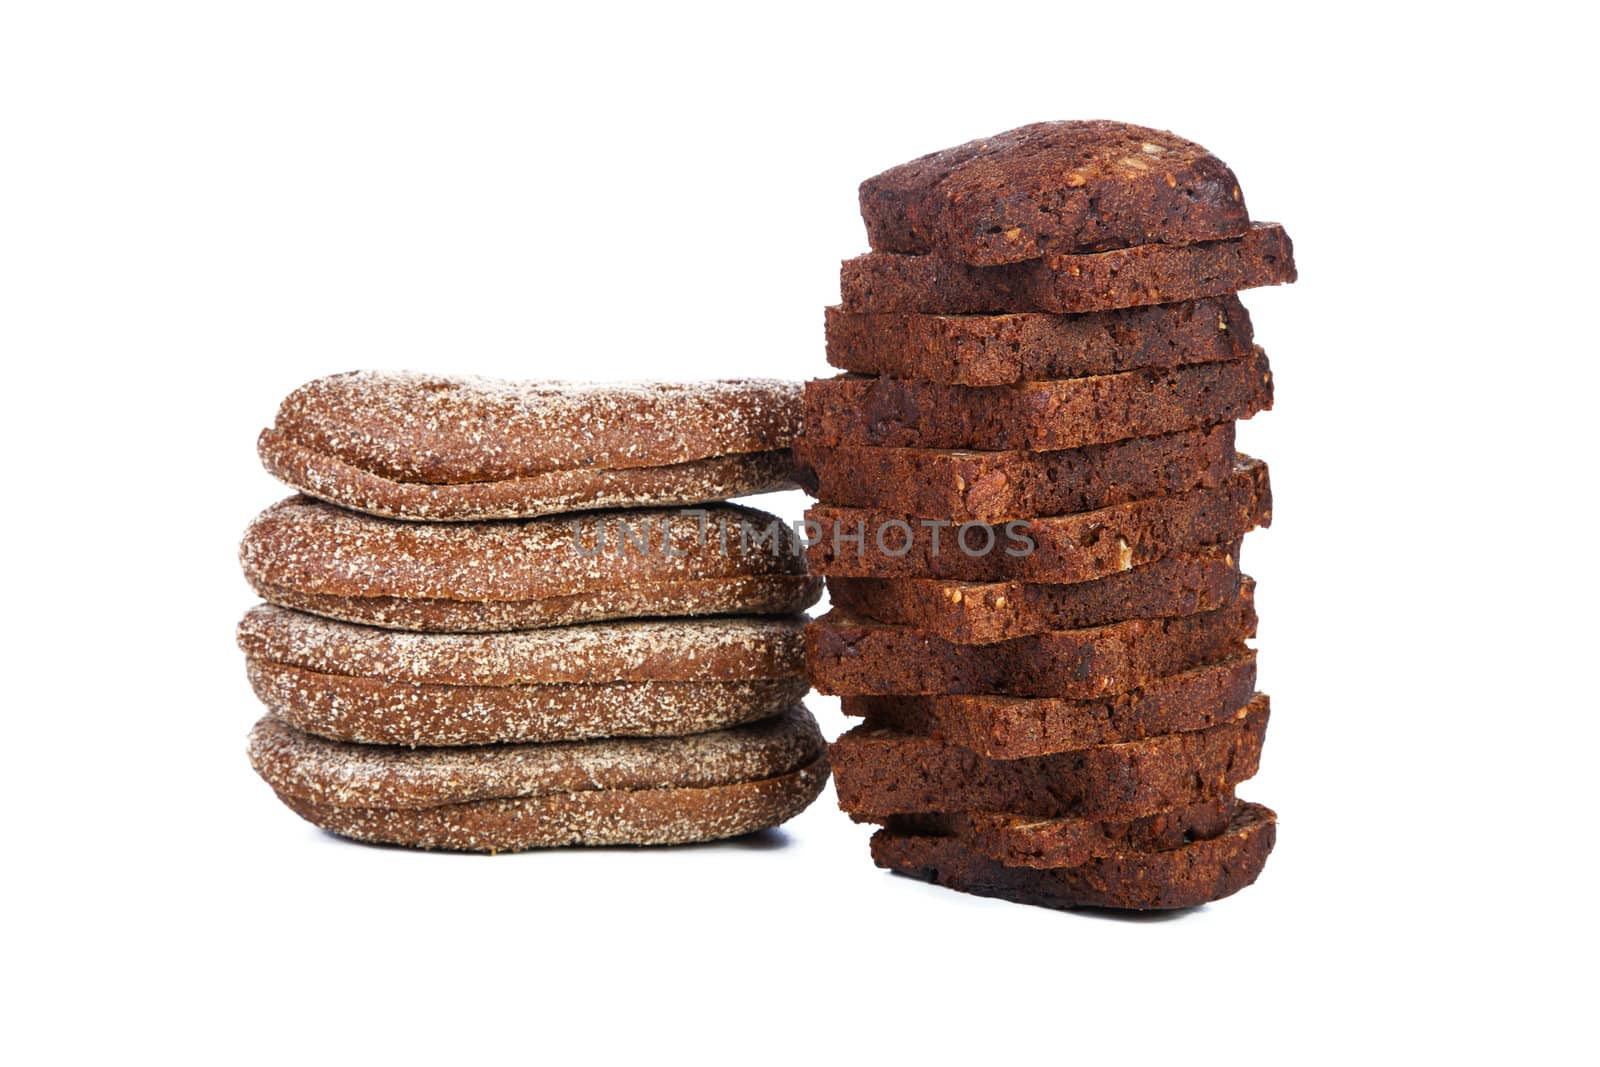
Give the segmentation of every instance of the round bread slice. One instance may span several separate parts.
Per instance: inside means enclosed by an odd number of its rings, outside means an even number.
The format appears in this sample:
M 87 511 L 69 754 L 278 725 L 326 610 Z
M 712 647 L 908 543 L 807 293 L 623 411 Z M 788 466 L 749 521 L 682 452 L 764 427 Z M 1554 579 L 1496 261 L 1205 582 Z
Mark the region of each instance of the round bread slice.
M 244 573 L 260 596 L 271 603 L 346 621 L 417 631 L 474 632 L 522 629 L 634 617 L 798 613 L 820 597 L 820 580 L 807 577 L 797 536 L 783 520 L 762 511 L 723 503 L 695 509 L 641 509 L 501 522 L 413 523 L 362 514 L 297 496 L 266 509 L 247 529 L 239 552 Z
M 799 383 L 757 379 L 685 383 L 653 382 L 605 384 L 509 381 L 400 372 L 357 371 L 318 379 L 298 388 L 281 403 L 274 425 L 261 433 L 257 452 L 270 473 L 309 495 L 373 514 L 414 520 L 445 521 L 520 518 L 589 509 L 692 504 L 796 487 L 789 447 L 799 426 Z
M 815 799 L 828 777 L 825 747 L 814 717 L 800 705 L 762 722 L 684 738 L 632 739 L 451 749 L 413 749 L 345 744 L 311 737 L 268 715 L 250 733 L 251 764 L 287 806 L 315 825 L 341 835 L 367 841 L 424 847 L 492 852 L 564 845 L 665 844 L 720 839 L 774 826 L 799 813 Z
M 773 716 L 805 696 L 803 616 L 618 621 L 530 631 L 476 635 L 406 633 L 335 621 L 266 604 L 247 612 L 236 633 L 257 696 L 278 718 L 302 731 L 335 740 L 369 744 L 444 746 L 557 741 L 626 736 L 677 736 L 720 729 Z

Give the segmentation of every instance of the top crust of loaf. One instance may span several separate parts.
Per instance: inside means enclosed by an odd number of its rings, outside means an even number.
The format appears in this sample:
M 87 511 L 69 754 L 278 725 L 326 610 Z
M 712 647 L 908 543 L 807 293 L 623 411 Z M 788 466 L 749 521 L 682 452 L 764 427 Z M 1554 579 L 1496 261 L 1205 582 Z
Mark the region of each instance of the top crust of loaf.
M 800 384 L 760 378 L 703 382 L 578 383 L 554 381 L 512 381 L 403 372 L 357 371 L 317 379 L 296 389 L 281 403 L 274 426 L 263 432 L 392 480 L 428 484 L 460 484 L 517 478 L 555 470 L 631 469 L 669 465 L 718 456 L 787 449 L 799 428 Z
M 1036 123 L 936 152 L 890 169 L 860 184 L 860 203 L 871 246 L 876 252 L 929 253 L 979 266 L 1018 262 L 1051 253 L 1083 253 L 1149 243 L 1186 243 L 1240 236 L 1249 226 L 1249 216 L 1234 172 L 1203 147 L 1169 132 L 1107 120 Z

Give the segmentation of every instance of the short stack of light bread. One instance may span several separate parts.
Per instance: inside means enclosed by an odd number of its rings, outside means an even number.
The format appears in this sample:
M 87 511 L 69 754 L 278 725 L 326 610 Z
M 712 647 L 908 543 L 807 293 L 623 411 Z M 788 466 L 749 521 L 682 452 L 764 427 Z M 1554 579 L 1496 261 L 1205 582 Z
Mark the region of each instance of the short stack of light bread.
M 799 456 L 820 505 L 811 509 L 811 571 L 827 576 L 832 612 L 808 628 L 811 681 L 865 721 L 830 746 L 839 804 L 856 819 L 881 825 L 871 849 L 880 866 L 970 892 L 1056 907 L 1181 908 L 1227 896 L 1255 880 L 1274 842 L 1276 815 L 1233 794 L 1256 769 L 1269 710 L 1255 683 L 1253 582 L 1239 571 L 1239 539 L 1271 516 L 1266 466 L 1235 451 L 1235 422 L 1271 405 L 1271 374 L 1235 290 L 1295 280 L 1291 243 L 1279 225 L 1251 222 L 1232 171 L 1203 147 L 1161 131 L 1110 122 L 1041 123 L 923 157 L 863 182 L 860 201 L 873 251 L 843 264 L 841 306 L 827 310 L 828 360 L 849 374 L 809 383 Z
M 287 397 L 258 446 L 267 469 L 303 494 L 278 503 L 252 521 L 240 548 L 244 574 L 265 602 L 249 611 L 237 629 L 253 688 L 269 710 L 250 734 L 251 763 L 288 807 L 319 827 L 354 839 L 419 847 L 492 852 L 571 844 L 666 844 L 726 838 L 778 825 L 814 801 L 829 776 L 824 743 L 803 698 L 803 611 L 819 597 L 792 530 L 772 515 L 722 501 L 795 485 L 790 448 L 798 422 L 799 386 L 767 380 L 581 386 L 359 371 L 312 381 Z

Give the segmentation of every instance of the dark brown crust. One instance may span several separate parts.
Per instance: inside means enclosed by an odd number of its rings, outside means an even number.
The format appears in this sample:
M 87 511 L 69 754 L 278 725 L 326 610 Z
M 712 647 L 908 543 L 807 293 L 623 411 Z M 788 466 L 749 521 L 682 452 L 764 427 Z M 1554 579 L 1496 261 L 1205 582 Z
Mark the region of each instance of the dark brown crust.
M 418 521 L 454 521 L 523 518 L 581 510 L 621 507 L 684 506 L 798 487 L 790 450 L 746 453 L 692 460 L 670 465 L 621 469 L 571 469 L 541 472 L 516 478 L 472 483 L 427 484 L 390 479 L 304 447 L 269 428 L 258 439 L 258 453 L 266 469 L 283 482 L 311 496 L 374 515 Z
M 1013 867 L 1056 868 L 1077 866 L 1089 861 L 1130 851 L 1147 852 L 1176 848 L 1225 833 L 1232 821 L 1238 803 L 1231 793 L 1221 796 L 1131 820 L 1040 819 L 1036 817 L 989 813 L 895 816 L 884 821 L 891 834 L 954 837 L 966 848 L 1003 865 Z
M 1078 630 L 1053 631 L 989 645 L 954 644 L 915 629 L 855 620 L 836 610 L 807 625 L 807 677 L 821 693 L 841 695 L 922 695 L 989 694 L 1086 699 L 1133 691 L 1165 675 L 1239 655 L 1256 629 L 1252 583 L 1246 579 L 1236 600 L 1224 608 L 1200 614 L 1161 619 L 1135 619 Z
M 806 550 L 811 574 L 871 578 L 920 578 L 972 582 L 1018 581 L 1071 584 L 1104 578 L 1170 556 L 1237 539 L 1252 528 L 1271 524 L 1271 494 L 1266 464 L 1241 455 L 1229 480 L 1214 488 L 1201 488 L 1180 496 L 1148 498 L 1072 515 L 1026 520 L 1025 534 L 1035 545 L 1031 551 L 1005 527 L 993 527 L 996 545 L 987 554 L 969 555 L 952 545 L 953 528 L 924 525 L 940 521 L 884 510 L 817 505 L 805 512 L 811 532 L 820 534 Z M 914 538 L 908 550 L 898 557 L 880 550 L 876 532 L 884 531 L 884 545 L 896 552 L 903 546 L 903 532 L 896 522 L 908 524 Z M 969 537 L 968 545 L 976 550 L 985 544 L 981 530 Z M 849 540 L 863 532 L 861 547 Z M 934 551 L 934 537 L 940 537 L 939 552 Z
M 947 517 L 957 522 L 978 521 L 1001 522 L 1010 518 L 1052 516 L 1091 510 L 1145 497 L 1174 495 L 1222 483 L 1233 470 L 1235 427 L 1229 422 L 1209 427 L 1051 452 L 988 452 L 942 449 L 843 446 L 832 448 L 797 445 L 797 454 L 815 496 L 824 503 Z
M 1058 818 L 1131 819 L 1219 796 L 1255 774 L 1269 716 L 1268 698 L 1259 694 L 1230 721 L 1206 729 L 1025 759 L 989 760 L 961 746 L 882 728 L 857 726 L 829 746 L 840 808 L 862 821 L 903 814 L 988 812 Z
M 1080 313 L 1217 296 L 1249 288 L 1289 283 L 1296 279 L 1292 243 L 1282 227 L 1274 223 L 1257 223 L 1241 238 L 1184 245 L 1151 244 L 1082 255 L 1053 255 L 1007 266 L 975 267 L 924 256 L 871 253 L 844 261 L 841 270 L 841 307 L 852 313 L 911 312 L 929 314 L 961 314 L 1011 312 Z
M 1035 380 L 1076 378 L 1239 359 L 1252 353 L 1253 330 L 1249 314 L 1235 295 L 1075 315 L 1024 313 L 949 316 L 908 313 L 852 314 L 835 305 L 826 309 L 827 362 L 845 371 L 971 386 L 995 386 Z
M 1206 729 L 1228 720 L 1252 696 L 1256 680 L 1256 656 L 1252 650 L 1216 662 L 1200 665 L 1152 680 L 1130 692 L 1100 699 L 1024 698 L 999 695 L 929 695 L 913 696 L 859 695 L 842 698 L 843 714 L 865 718 L 868 725 L 885 727 L 904 733 L 936 737 L 993 760 L 1043 756 L 1093 746 Z
M 699 518 L 671 509 L 606 512 L 493 523 L 413 523 L 368 516 L 297 496 L 266 510 L 250 525 L 240 549 L 241 564 L 251 585 L 269 602 L 347 621 L 418 630 L 487 630 L 544 626 L 627 617 L 729 614 L 784 614 L 802 610 L 820 596 L 820 583 L 806 577 L 789 525 L 764 512 L 722 504 L 706 506 L 708 534 L 701 543 Z M 738 537 L 741 522 L 762 533 L 773 526 L 778 552 L 753 537 L 744 546 Z M 650 540 L 648 551 L 637 552 L 619 542 L 621 522 Z M 584 555 L 577 546 L 593 551 L 596 529 L 604 526 L 610 539 L 598 554 Z M 717 530 L 729 530 L 727 552 L 722 551 Z M 670 532 L 673 556 L 663 551 L 664 530 Z
M 789 774 L 747 782 L 716 786 L 630 790 L 600 790 L 527 798 L 489 800 L 419 809 L 336 808 L 281 795 L 283 802 L 305 820 L 329 832 L 360 841 L 421 848 L 492 853 L 558 846 L 667 845 L 726 839 L 779 825 L 803 811 L 820 793 L 830 775 L 825 755 Z
M 967 893 L 1055 908 L 1098 907 L 1141 910 L 1187 908 L 1222 899 L 1255 882 L 1275 843 L 1276 815 L 1260 805 L 1243 803 L 1226 833 L 1167 851 L 1121 853 L 1075 866 L 1045 870 L 1004 866 L 963 846 L 956 838 L 899 835 L 880 830 L 872 839 L 872 853 L 879 866 Z
M 1272 406 L 1272 375 L 1266 354 L 1258 349 L 1247 359 L 1090 377 L 987 387 L 945 385 L 919 380 L 842 376 L 805 383 L 805 431 L 797 443 L 803 460 L 818 449 L 850 445 L 894 448 L 1056 451 L 1163 434 L 1247 418 Z
M 972 583 L 914 579 L 829 578 L 827 584 L 831 605 L 851 615 L 883 623 L 920 628 L 944 640 L 961 643 L 990 643 L 1047 631 L 1097 626 L 1125 619 L 1169 617 L 1217 609 L 1237 593 L 1241 578 L 1238 564 L 1240 544 L 1237 540 L 1170 557 L 1098 580 L 1069 585 L 1015 582 Z
M 863 181 L 858 198 L 871 245 L 875 250 L 916 253 L 933 251 L 948 258 L 981 265 L 1017 262 L 1053 252 L 1077 252 L 1163 241 L 1178 244 L 1239 235 L 1250 223 L 1238 182 L 1229 167 L 1200 145 L 1165 131 L 1106 120 L 1077 120 L 1036 123 L 931 153 Z

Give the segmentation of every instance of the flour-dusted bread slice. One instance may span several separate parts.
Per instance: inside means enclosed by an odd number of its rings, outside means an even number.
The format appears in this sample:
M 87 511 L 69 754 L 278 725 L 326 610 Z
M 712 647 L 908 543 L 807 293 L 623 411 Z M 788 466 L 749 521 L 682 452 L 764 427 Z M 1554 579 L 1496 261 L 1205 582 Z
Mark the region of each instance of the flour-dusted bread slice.
M 829 747 L 839 806 L 858 820 L 871 821 L 894 815 L 947 814 L 986 812 L 1056 818 L 1131 819 L 1216 797 L 1255 775 L 1269 716 L 1268 698 L 1258 695 L 1226 721 L 1206 729 L 1019 759 L 993 760 L 939 738 L 865 725 L 849 730 Z
M 1235 541 L 1252 528 L 1271 524 L 1271 494 L 1266 464 L 1241 455 L 1228 478 L 1218 486 L 1199 488 L 1177 496 L 1151 497 L 1069 515 L 1012 520 L 1002 524 L 954 524 L 947 518 L 920 517 L 893 510 L 816 505 L 806 511 L 809 563 L 812 574 L 856 578 L 921 578 L 966 582 L 1016 581 L 1063 584 L 1093 581 L 1205 546 Z
M 519 745 L 415 749 L 342 743 L 309 736 L 270 716 L 258 722 L 249 739 L 251 764 L 285 804 L 309 821 L 332 832 L 361 840 L 431 848 L 496 851 L 565 845 L 669 844 L 729 837 L 776 825 L 803 810 L 819 793 L 828 776 L 825 748 L 815 720 L 797 705 L 780 716 L 755 723 L 682 738 L 645 738 Z
M 1246 358 L 1254 350 L 1251 317 L 1235 295 L 1072 315 L 1021 313 L 946 315 L 897 312 L 851 313 L 836 305 L 826 309 L 827 362 L 845 371 L 970 386 L 1006 385 L 1024 381 L 1086 377 Z
M 1276 814 L 1259 804 L 1239 804 L 1227 829 L 1217 836 L 1165 850 L 1119 852 L 1078 865 L 1047 869 L 1004 865 L 966 845 L 959 837 L 900 834 L 884 830 L 875 834 L 871 845 L 874 859 L 881 867 L 960 891 L 1017 902 L 1056 908 L 1096 907 L 1137 910 L 1188 908 L 1223 899 L 1256 881 L 1276 841 Z
M 1009 582 L 962 582 L 912 578 L 884 579 L 834 577 L 826 580 L 831 604 L 849 615 L 883 623 L 914 627 L 951 642 L 986 644 L 1046 631 L 1096 626 L 1127 619 L 1186 615 L 1219 608 L 1237 594 L 1241 580 L 1238 540 L 1175 555 L 1094 581 L 1069 584 Z
M 1292 243 L 1281 226 L 1274 223 L 1255 223 L 1242 237 L 1184 245 L 1147 244 L 1107 251 L 1072 255 L 1056 254 L 1006 266 L 977 267 L 928 256 L 875 252 L 844 261 L 841 270 L 841 307 L 851 313 L 985 314 L 1006 312 L 1081 313 L 1214 297 L 1250 288 L 1290 283 L 1296 279 Z
M 1250 222 L 1237 180 L 1230 169 L 1202 146 L 1166 131 L 1107 120 L 1039 122 L 929 154 L 862 182 L 859 202 L 873 250 L 909 253 L 929 252 L 978 266 L 1010 263 L 1056 252 L 1081 252 L 1157 242 L 1183 243 L 1239 236 Z
M 1247 359 L 1118 374 L 987 387 L 948 385 L 914 379 L 872 378 L 851 375 L 811 381 L 805 385 L 805 428 L 799 444 L 808 449 L 847 446 L 934 449 L 1056 451 L 1164 434 L 1246 418 L 1272 406 L 1272 377 L 1266 354 L 1258 349 Z
M 954 644 L 917 629 L 854 619 L 836 609 L 807 626 L 807 675 L 814 686 L 822 693 L 848 695 L 996 694 L 1087 699 L 1130 692 L 1165 675 L 1242 654 L 1256 627 L 1252 582 L 1246 579 L 1234 601 L 1217 610 L 1172 618 L 1127 620 L 1084 629 L 1052 631 L 985 645 Z
M 340 741 L 411 746 L 473 745 L 633 736 L 676 736 L 719 729 L 772 716 L 797 703 L 805 694 L 803 616 L 630 620 L 481 635 L 407 633 L 341 622 L 263 604 L 248 612 L 236 631 L 255 692 L 274 715 L 301 731 Z
M 813 487 L 813 495 L 826 504 L 874 508 L 918 515 L 947 517 L 958 523 L 973 521 L 1002 522 L 1011 518 L 1052 516 L 1092 510 L 1147 497 L 1173 495 L 1220 484 L 1231 474 L 1235 459 L 1233 422 L 1058 451 L 978 451 L 963 449 L 882 447 L 850 445 L 813 447 L 804 439 L 796 446 L 803 479 Z
M 359 371 L 317 379 L 295 390 L 282 403 L 273 426 L 261 433 L 257 449 L 268 471 L 303 492 L 357 510 L 398 518 L 439 521 L 520 518 L 587 509 L 693 504 L 794 487 L 789 448 L 798 427 L 799 384 L 759 379 L 683 383 L 661 382 L 594 384 L 543 381 L 521 382 L 400 372 Z
M 1224 833 L 1232 823 L 1238 804 L 1231 793 L 1134 819 L 1104 820 L 1074 818 L 1045 818 L 997 813 L 973 813 L 896 816 L 883 820 L 890 834 L 953 837 L 965 848 L 1007 867 L 1056 868 L 1078 866 L 1089 861 L 1130 851 L 1148 852 L 1175 848 Z
M 1066 697 L 1020 697 L 992 694 L 845 695 L 841 708 L 846 715 L 865 718 L 867 726 L 938 738 L 993 760 L 1017 759 L 1211 728 L 1232 718 L 1251 699 L 1256 684 L 1256 656 L 1250 650 L 1154 678 L 1125 693 L 1082 699 Z
M 531 628 L 632 617 L 796 613 L 820 598 L 820 581 L 808 578 L 793 529 L 766 512 L 729 505 L 710 505 L 700 509 L 639 509 L 499 522 L 415 523 L 370 516 L 298 496 L 268 508 L 248 527 L 239 552 L 245 575 L 262 598 L 273 604 L 349 621 L 406 630 L 474 632 Z

